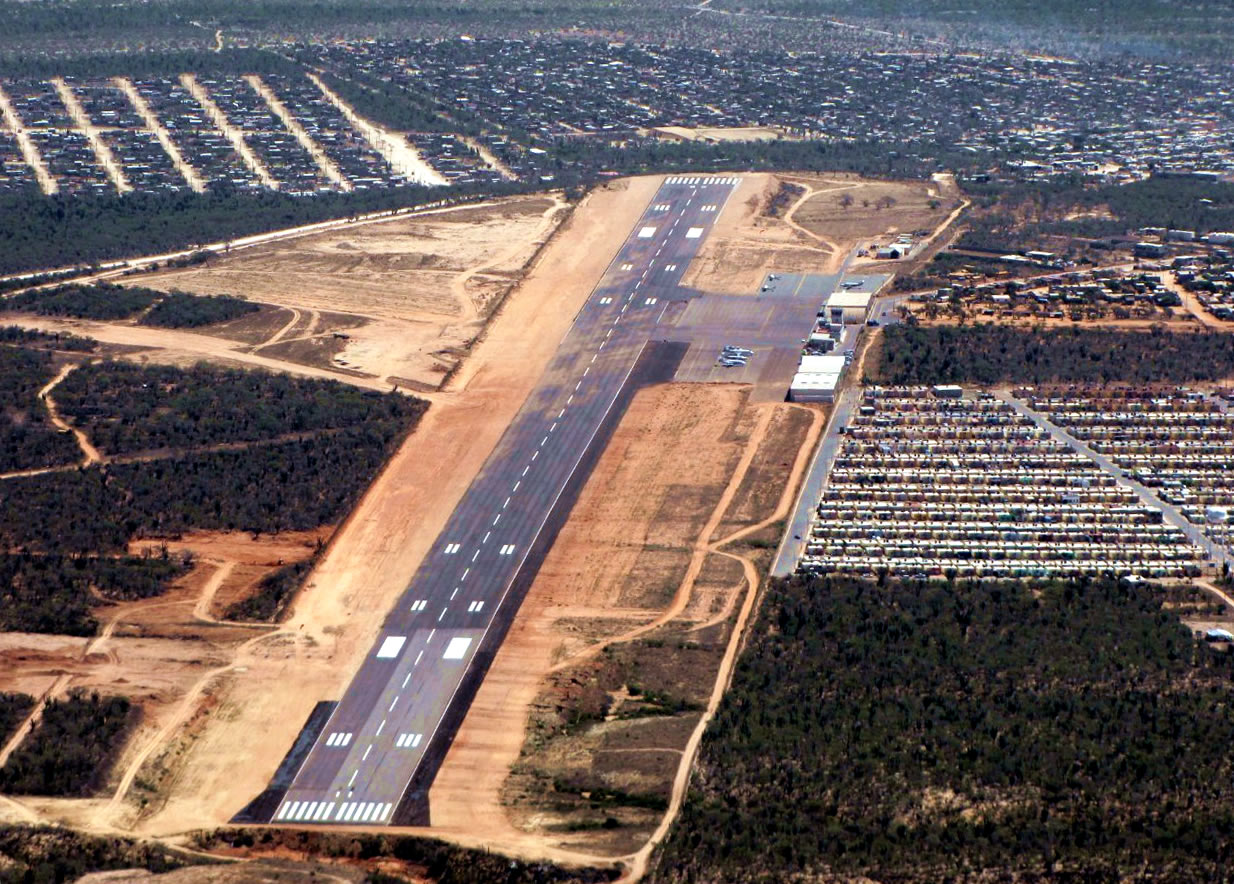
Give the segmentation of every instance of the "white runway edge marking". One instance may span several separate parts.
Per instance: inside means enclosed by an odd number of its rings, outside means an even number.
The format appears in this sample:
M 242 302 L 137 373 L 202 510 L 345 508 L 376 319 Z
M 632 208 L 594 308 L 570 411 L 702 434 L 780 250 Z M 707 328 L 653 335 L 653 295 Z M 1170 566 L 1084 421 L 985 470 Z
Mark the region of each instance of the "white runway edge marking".
M 385 639 L 375 656 L 380 659 L 388 659 L 397 657 L 406 641 L 406 636 L 392 636 L 385 637 Z
M 455 637 L 450 639 L 444 652 L 442 659 L 451 660 L 459 660 L 463 659 L 472 641 L 471 637 Z

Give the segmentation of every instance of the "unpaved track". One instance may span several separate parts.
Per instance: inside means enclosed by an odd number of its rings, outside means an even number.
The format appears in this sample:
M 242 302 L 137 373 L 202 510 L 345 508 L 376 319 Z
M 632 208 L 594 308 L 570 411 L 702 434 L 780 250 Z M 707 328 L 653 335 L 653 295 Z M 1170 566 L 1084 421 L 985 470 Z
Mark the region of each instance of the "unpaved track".
M 130 80 L 126 77 L 114 77 L 113 82 L 126 96 L 151 133 L 155 136 L 172 162 L 177 171 L 194 192 L 203 193 L 207 187 L 195 168 L 185 159 L 169 133 Z
M 69 332 L 90 337 L 104 343 L 138 346 L 173 354 L 184 354 L 189 358 L 197 357 L 224 362 L 231 361 L 292 375 L 332 380 L 362 388 L 389 392 L 392 386 L 381 378 L 350 375 L 306 365 L 279 360 L 242 350 L 243 344 L 184 331 L 113 325 L 99 322 L 85 321 L 72 322 L 33 316 L 15 316 L 7 322 L 24 328 L 48 332 Z M 435 394 L 413 391 L 416 397 L 432 401 Z
M 245 139 L 242 131 L 231 123 L 221 108 L 212 100 L 207 91 L 190 72 L 180 75 L 180 82 L 201 106 L 216 127 L 227 138 L 251 172 L 267 187 L 274 190 L 279 189 L 279 183 L 249 145 Z
M 259 643 L 291 635 L 284 628 L 250 638 L 238 647 L 231 662 L 206 672 L 185 694 L 178 705 L 176 711 L 163 726 L 130 761 L 111 798 L 95 812 L 94 826 L 110 830 L 114 824 L 117 813 L 123 809 L 124 799 L 145 762 L 171 738 L 173 734 L 187 722 L 196 710 L 198 701 L 208 686 L 220 677 L 244 665 L 248 653 Z
M 15 730 L 13 735 L 0 751 L 0 767 L 4 766 L 12 753 L 36 726 L 49 700 L 60 695 L 66 688 L 71 678 L 70 674 L 62 673 L 56 679 L 37 699 L 30 712 L 25 719 Z M 26 813 L 32 813 L 27 808 Z
M 352 184 L 341 172 L 337 166 L 326 154 L 320 145 L 316 142 L 296 119 L 275 93 L 258 75 L 247 75 L 243 78 L 280 120 L 284 126 L 310 155 L 323 175 L 337 188 L 345 192 L 350 192 L 354 189 Z
M 518 181 L 518 176 L 498 157 L 482 143 L 471 137 L 459 134 L 454 137 L 475 151 L 486 164 L 505 179 L 511 181 Z
M 638 881 L 646 874 L 652 853 L 662 843 L 682 806 L 701 740 L 731 681 L 734 664 L 745 640 L 746 630 L 760 587 L 757 569 L 748 558 L 730 553 L 722 553 L 742 561 L 748 586 L 706 708 L 687 743 L 673 784 L 669 805 L 661 822 L 643 847 L 628 859 L 629 870 L 622 880 Z M 812 409 L 814 416 L 806 437 L 799 449 L 775 512 L 762 521 L 744 528 L 716 541 L 712 546 L 713 551 L 722 552 L 719 548 L 765 528 L 785 518 L 794 505 L 797 488 L 803 477 L 824 422 L 824 411 Z M 749 444 L 757 450 L 753 435 Z M 760 423 L 765 434 L 766 426 Z
M 50 81 L 80 132 L 84 135 L 91 147 L 98 163 L 105 171 L 109 179 L 119 193 L 127 193 L 133 190 L 122 168 L 100 132 L 91 120 L 69 85 L 61 78 L 57 77 Z
M 52 195 L 58 193 L 59 185 L 48 169 L 37 147 L 29 136 L 19 115 L 13 106 L 2 84 L 0 84 L 0 111 L 10 132 L 17 142 L 24 160 L 33 172 L 40 187 L 45 195 Z
M 51 421 L 58 428 L 73 434 L 83 454 L 83 466 L 89 466 L 99 462 L 103 459 L 101 454 L 88 438 L 83 431 L 65 421 L 59 413 L 50 393 L 57 386 L 73 371 L 78 367 L 78 363 L 66 363 L 57 375 L 50 380 L 37 394 L 39 399 L 45 404 Z
M 236 562 L 229 560 L 218 562 L 210 562 L 215 566 L 215 570 L 203 588 L 193 610 L 193 616 L 198 620 L 212 624 L 220 622 L 209 612 L 218 590 L 234 570 Z
M 307 77 L 320 89 L 323 94 L 365 138 L 370 144 L 389 164 L 394 172 L 420 184 L 442 186 L 448 183 L 405 139 L 396 133 L 389 131 L 362 117 L 343 99 L 335 93 L 315 74 L 307 73 Z

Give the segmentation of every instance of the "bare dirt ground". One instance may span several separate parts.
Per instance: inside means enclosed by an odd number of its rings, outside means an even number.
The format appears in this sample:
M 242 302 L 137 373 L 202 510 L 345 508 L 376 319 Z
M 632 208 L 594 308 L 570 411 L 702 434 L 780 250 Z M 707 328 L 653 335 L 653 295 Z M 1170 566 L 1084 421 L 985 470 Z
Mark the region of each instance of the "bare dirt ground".
M 934 231 L 950 222 L 963 203 L 950 179 L 909 182 L 870 181 L 846 175 L 747 173 L 683 280 L 683 284 L 703 291 L 736 294 L 755 294 L 768 270 L 810 273 L 837 273 L 858 246 L 869 245 L 869 237 L 927 229 Z M 787 204 L 773 205 L 784 184 L 799 189 L 789 195 Z M 862 261 L 865 271 L 894 272 L 900 268 Z M 885 197 L 896 201 L 892 207 L 876 208 Z M 852 198 L 849 208 L 841 208 L 840 199 Z M 929 207 L 937 199 L 937 208 Z
M 175 717 L 183 699 L 206 674 L 228 664 L 240 646 L 275 627 L 222 621 L 218 595 L 225 590 L 234 601 L 253 593 L 259 580 L 283 564 L 307 558 L 330 530 L 263 536 L 216 532 L 193 534 L 171 543 L 135 543 L 131 552 L 154 551 L 165 545 L 171 553 L 193 551 L 197 565 L 164 594 L 150 599 L 100 605 L 93 612 L 102 625 L 98 635 L 84 638 L 0 632 L 0 691 L 20 691 L 37 697 L 41 703 L 79 689 L 126 696 L 141 708 L 141 720 L 113 770 L 112 785 L 118 782 L 134 752 Z M 0 802 L 1 820 L 40 819 L 90 827 L 104 801 L 21 797 Z
M 267 306 L 260 312 L 219 326 L 190 330 L 143 327 L 130 322 L 110 323 L 15 315 L 12 322 L 31 328 L 70 331 L 106 342 L 133 345 L 145 351 L 140 358 L 186 365 L 203 359 L 224 364 L 244 364 L 315 377 L 333 378 L 379 390 L 397 387 L 432 393 L 457 369 L 515 285 L 570 211 L 558 195 L 501 199 L 487 204 L 369 223 L 272 243 L 214 257 L 208 264 L 127 277 L 132 283 L 163 290 L 182 290 L 200 294 L 237 294 Z
M 482 332 L 489 316 L 517 281 L 527 265 L 564 217 L 566 206 L 557 196 L 504 200 L 488 206 L 359 226 L 223 256 L 205 266 L 142 275 L 133 281 L 145 286 L 207 294 L 227 293 L 306 314 L 344 314 L 364 320 L 346 331 L 347 338 L 335 337 L 340 328 L 329 323 L 285 335 L 278 342 L 308 341 L 308 345 L 276 356 L 329 369 L 359 372 L 391 383 L 404 378 L 420 389 L 437 387 Z
M 652 133 L 668 137 L 673 140 L 722 142 L 729 141 L 765 141 L 781 139 L 785 133 L 774 127 L 690 127 L 668 126 L 651 129 Z
M 695 260 L 683 278 L 682 284 L 704 291 L 732 294 L 753 294 L 757 291 L 768 269 L 779 269 L 788 272 L 827 272 L 841 260 L 832 245 L 810 236 L 779 217 L 767 214 L 768 205 L 780 188 L 781 178 L 771 174 L 747 174 L 730 198 Z
M 943 193 L 939 183 L 932 181 L 905 182 L 834 178 L 802 178 L 793 178 L 814 187 L 816 192 L 794 211 L 794 220 L 807 230 L 840 241 L 855 242 L 888 234 L 912 233 L 915 229 L 935 229 L 954 208 L 955 196 Z M 892 206 L 885 205 L 885 200 L 895 200 Z

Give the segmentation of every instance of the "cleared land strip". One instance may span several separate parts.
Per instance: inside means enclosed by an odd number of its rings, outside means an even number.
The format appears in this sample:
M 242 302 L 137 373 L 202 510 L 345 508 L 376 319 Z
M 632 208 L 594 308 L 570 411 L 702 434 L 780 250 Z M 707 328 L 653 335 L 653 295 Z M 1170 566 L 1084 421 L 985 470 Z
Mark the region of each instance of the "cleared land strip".
M 46 406 L 50 420 L 59 430 L 72 432 L 83 455 L 82 465 L 86 466 L 100 462 L 102 458 L 99 451 L 90 441 L 83 431 L 65 421 L 59 413 L 55 403 L 50 394 L 53 389 L 57 386 L 74 370 L 78 367 L 78 363 L 67 363 L 54 378 L 49 381 L 38 393 L 38 397 Z M 72 465 L 69 469 L 76 469 L 78 465 Z
M 24 160 L 32 170 L 44 194 L 51 195 L 59 191 L 58 183 L 49 171 L 40 154 L 37 147 L 31 139 L 3 86 L 0 84 L 0 110 L 11 133 L 17 142 Z
M 261 98 L 310 155 L 322 173 L 338 188 L 346 192 L 353 191 L 353 185 L 341 172 L 335 163 L 328 157 L 320 146 L 294 117 L 272 89 L 258 75 L 248 75 L 243 78 Z
M 206 189 L 205 183 L 197 171 L 184 157 L 166 129 L 130 80 L 125 77 L 115 77 L 113 82 L 126 96 L 151 133 L 156 137 L 178 172 L 194 192 L 201 193 Z
M 386 161 L 395 173 L 425 185 L 443 186 L 449 183 L 422 158 L 418 151 L 411 147 L 404 138 L 386 130 L 358 115 L 354 109 L 314 74 L 308 72 L 307 77 L 320 89 L 323 94 L 365 138 Z
M 68 84 L 61 78 L 57 77 L 50 81 L 79 131 L 84 135 L 91 147 L 98 163 L 104 170 L 118 193 L 128 193 L 133 189 L 116 158 L 100 132 L 93 124 L 84 108 Z
M 198 82 L 192 73 L 181 74 L 180 82 L 203 108 L 213 123 L 231 143 L 246 165 L 267 188 L 278 190 L 280 185 L 262 161 L 254 152 L 244 138 L 243 132 L 232 124 L 222 110 L 212 99 L 205 88 Z
M 491 169 L 499 174 L 505 179 L 511 181 L 518 181 L 518 176 L 498 157 L 482 143 L 474 138 L 460 134 L 457 138 L 477 153 L 480 157 Z

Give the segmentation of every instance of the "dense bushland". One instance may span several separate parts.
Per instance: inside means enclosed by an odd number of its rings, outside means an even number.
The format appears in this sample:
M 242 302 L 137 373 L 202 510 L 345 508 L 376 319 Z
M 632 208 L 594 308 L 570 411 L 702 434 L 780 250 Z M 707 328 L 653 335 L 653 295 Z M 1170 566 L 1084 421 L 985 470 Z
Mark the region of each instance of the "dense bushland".
M 140 287 L 129 287 L 101 282 L 87 285 L 69 283 L 47 289 L 29 289 L 0 301 L 0 309 L 12 311 L 31 312 L 41 315 L 106 320 L 125 319 L 146 308 L 163 296 L 162 292 Z
M 126 362 L 115 361 L 83 367 L 66 378 L 55 394 L 63 415 L 84 430 L 99 449 L 113 455 L 147 450 L 191 448 L 221 443 L 254 441 L 313 431 L 365 426 L 380 427 L 391 421 L 403 424 L 420 414 L 424 406 L 419 400 L 358 389 L 341 383 L 253 371 L 220 369 L 203 365 L 188 369 L 168 366 L 141 366 Z
M 0 541 L 8 546 L 49 552 L 80 553 L 120 551 L 133 537 L 174 537 L 194 529 L 269 533 L 288 530 L 306 530 L 341 519 L 371 480 L 411 421 L 401 424 L 390 421 L 270 445 L 194 454 L 5 481 L 6 506 L 0 509 Z
M 60 826 L 54 827 L 8 825 L 0 827 L 0 881 L 4 884 L 29 884 L 33 882 L 56 882 L 75 881 L 85 874 L 104 871 L 142 869 L 155 873 L 167 872 L 183 867 L 211 862 L 197 855 L 183 854 L 150 840 L 138 841 L 124 838 L 88 835 Z
M 1156 328 L 1147 333 L 1094 328 L 1028 329 L 988 324 L 971 326 L 934 326 L 898 325 L 885 328 L 877 361 L 868 371 L 870 379 L 879 384 L 999 383 L 1008 382 L 1035 384 L 1051 382 L 1102 383 L 1114 381 L 1176 383 L 1218 380 L 1234 376 L 1234 335 L 1215 332 L 1179 334 Z
M 109 600 L 120 601 L 148 598 L 162 593 L 170 582 L 188 571 L 192 560 L 182 557 L 136 557 L 69 556 L 58 554 L 0 553 L 0 630 L 92 636 L 98 625 L 90 609 Z
M 1151 869 L 1155 881 L 1219 880 L 1234 857 L 1234 717 L 1228 704 L 1233 658 L 1196 641 L 1152 589 L 1102 580 L 1041 584 L 890 584 L 796 579 L 772 583 L 728 693 L 704 741 L 690 795 L 669 840 L 655 878 L 666 881 L 774 881 L 800 874 L 912 881 L 1054 876 L 1075 880 L 1120 880 Z
M 0 472 L 23 470 L 71 463 L 80 456 L 76 443 L 71 436 L 62 435 L 51 421 L 45 404 L 39 400 L 37 393 L 56 373 L 57 367 L 50 352 L 0 346 Z
M 227 295 L 200 296 L 174 291 L 162 298 L 139 322 L 143 325 L 172 328 L 195 328 L 230 321 L 260 310 L 260 305 L 241 298 Z
M 0 693 L 0 744 L 5 743 L 13 734 L 22 721 L 26 718 L 34 704 L 34 699 L 28 695 L 17 693 Z
M 94 792 L 105 780 L 111 764 L 123 743 L 122 736 L 131 723 L 136 711 L 127 699 L 75 692 L 63 700 L 52 700 L 47 703 L 33 732 L 25 738 L 0 770 L 0 790 L 8 793 L 66 796 L 85 796 Z

